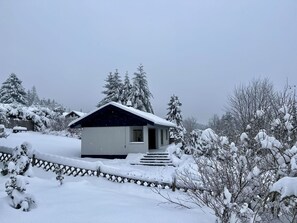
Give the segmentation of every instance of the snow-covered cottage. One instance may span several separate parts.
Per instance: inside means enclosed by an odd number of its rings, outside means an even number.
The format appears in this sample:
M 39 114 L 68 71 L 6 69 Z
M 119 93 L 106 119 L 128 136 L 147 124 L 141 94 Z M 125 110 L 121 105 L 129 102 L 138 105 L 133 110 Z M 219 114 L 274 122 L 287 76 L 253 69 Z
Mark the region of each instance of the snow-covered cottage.
M 125 106 L 115 102 L 112 102 L 100 107 L 94 111 L 68 124 L 70 128 L 82 128 L 81 149 L 81 157 L 121 158 L 125 158 L 128 153 L 145 153 L 150 150 L 159 148 L 169 144 L 169 128 L 176 125 L 153 114 L 141 111 L 134 108 Z
M 67 112 L 63 114 L 65 118 L 79 118 L 84 116 L 85 115 L 87 114 L 82 112 L 72 110 L 71 112 Z

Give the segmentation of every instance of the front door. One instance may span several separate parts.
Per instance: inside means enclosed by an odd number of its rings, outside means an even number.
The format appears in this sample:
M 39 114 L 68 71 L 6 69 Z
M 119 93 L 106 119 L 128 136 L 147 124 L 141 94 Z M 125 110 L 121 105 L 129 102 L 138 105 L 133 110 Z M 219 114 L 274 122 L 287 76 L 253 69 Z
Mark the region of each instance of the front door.
M 148 139 L 149 143 L 149 149 L 156 149 L 156 130 L 154 129 L 149 129 L 149 141 Z

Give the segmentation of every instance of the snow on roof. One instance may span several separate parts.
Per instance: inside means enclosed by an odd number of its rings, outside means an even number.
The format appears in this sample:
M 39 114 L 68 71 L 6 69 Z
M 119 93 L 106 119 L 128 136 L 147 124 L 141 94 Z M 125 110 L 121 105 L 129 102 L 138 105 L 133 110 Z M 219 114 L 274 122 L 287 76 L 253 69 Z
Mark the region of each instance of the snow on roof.
M 86 115 L 86 113 L 73 110 L 69 112 L 64 112 L 63 115 L 64 117 L 72 113 L 76 114 L 77 116 L 82 117 Z
M 81 112 L 77 111 L 73 111 L 74 113 L 81 117 L 86 115 L 86 113 Z
M 156 125 L 158 125 L 170 127 L 175 127 L 177 126 L 173 123 L 157 116 L 153 114 L 147 112 L 141 111 L 132 107 L 128 107 L 124 105 L 114 102 L 110 102 L 100 107 L 86 115 L 71 122 L 68 126 L 70 126 L 83 119 L 102 109 L 107 106 L 112 105 L 128 112 L 152 122 Z

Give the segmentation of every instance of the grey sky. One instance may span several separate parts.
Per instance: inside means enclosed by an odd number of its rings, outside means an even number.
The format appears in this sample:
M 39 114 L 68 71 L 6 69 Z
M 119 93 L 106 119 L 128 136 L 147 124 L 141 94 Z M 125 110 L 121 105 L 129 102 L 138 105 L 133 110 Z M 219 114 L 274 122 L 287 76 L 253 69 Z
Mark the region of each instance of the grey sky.
M 122 75 L 128 70 L 131 76 L 141 62 L 147 74 L 150 89 L 154 96 L 153 104 L 156 114 L 164 117 L 170 95 L 175 94 L 180 97 L 184 117 L 195 116 L 199 122 L 206 123 L 214 113 L 221 114 L 227 101 L 227 96 L 232 93 L 234 86 L 243 83 L 247 83 L 255 77 L 269 77 L 277 88 L 283 88 L 288 77 L 289 84 L 297 84 L 297 1 L 291 0 L 251 0 L 247 1 L 235 0 L 192 0 L 135 1 L 63 0 L 30 0 L 26 1 L 0 0 L 0 80 L 1 84 L 14 71 L 27 89 L 35 85 L 41 97 L 52 98 L 72 109 L 92 110 L 102 97 L 101 91 L 107 74 L 117 68 Z

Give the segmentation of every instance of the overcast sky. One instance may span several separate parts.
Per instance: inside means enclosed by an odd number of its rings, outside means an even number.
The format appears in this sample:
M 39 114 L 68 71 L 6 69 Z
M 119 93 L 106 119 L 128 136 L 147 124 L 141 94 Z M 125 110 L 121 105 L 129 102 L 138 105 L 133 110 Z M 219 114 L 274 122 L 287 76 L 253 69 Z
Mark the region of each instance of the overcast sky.
M 86 1 L 78 0 L 30 0 L 24 1 L 0 0 L 0 80 L 2 84 L 13 71 L 23 82 L 24 87 L 28 89 L 35 85 L 40 96 L 54 99 L 72 109 L 93 110 L 101 98 L 104 82 L 108 73 L 117 69 L 123 76 L 127 70 L 131 77 L 140 63 L 144 65 L 150 89 L 154 96 L 152 103 L 156 114 L 164 117 L 170 96 L 174 94 L 178 95 L 183 105 L 182 110 L 184 118 L 194 116 L 200 123 L 206 123 L 215 113 L 222 114 L 228 98 L 236 85 L 246 84 L 254 78 L 267 77 L 280 89 L 285 85 L 287 77 L 290 85 L 297 84 L 297 0 L 250 0 L 246 1 L 236 0 L 232 1 L 226 0 L 155 0 L 127 0 L 109 1 L 91 0 Z

